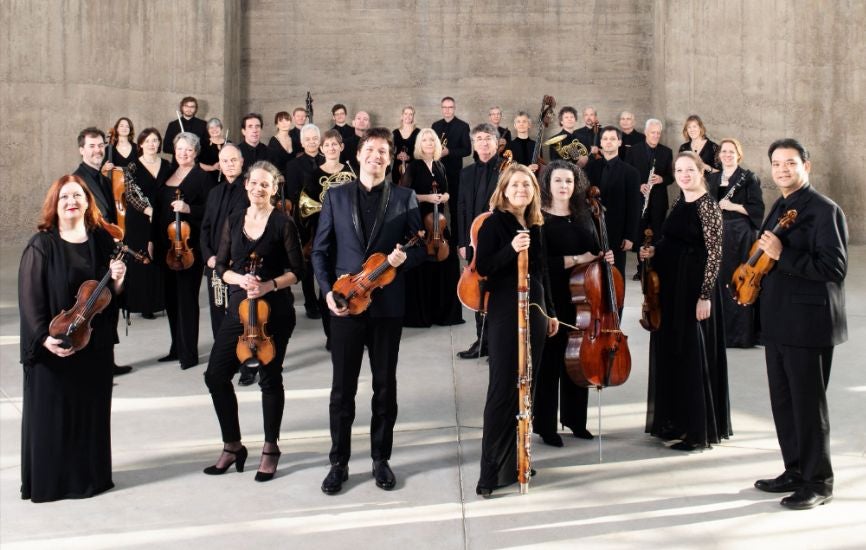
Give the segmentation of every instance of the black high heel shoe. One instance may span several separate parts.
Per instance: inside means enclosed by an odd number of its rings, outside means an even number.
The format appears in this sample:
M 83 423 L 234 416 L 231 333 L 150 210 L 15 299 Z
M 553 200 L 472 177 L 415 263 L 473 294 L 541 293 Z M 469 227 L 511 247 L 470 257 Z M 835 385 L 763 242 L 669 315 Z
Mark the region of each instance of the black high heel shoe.
M 232 450 L 224 448 L 223 452 L 231 453 L 235 455 L 235 460 L 221 468 L 215 465 L 204 468 L 203 472 L 208 475 L 223 475 L 233 464 L 238 472 L 243 472 L 245 463 L 248 456 L 248 452 L 246 446 L 241 446 L 241 448 L 237 450 Z
M 476 494 L 484 498 L 490 498 L 494 489 L 490 487 L 485 487 L 481 485 L 476 485 Z
M 255 481 L 259 482 L 263 482 L 271 480 L 274 476 L 276 471 L 276 467 L 279 461 L 279 457 L 281 456 L 281 451 L 270 452 L 266 451 L 262 451 L 262 455 L 271 456 L 277 456 L 277 463 L 274 468 L 274 472 L 263 472 L 259 470 L 256 473 L 255 477 Z

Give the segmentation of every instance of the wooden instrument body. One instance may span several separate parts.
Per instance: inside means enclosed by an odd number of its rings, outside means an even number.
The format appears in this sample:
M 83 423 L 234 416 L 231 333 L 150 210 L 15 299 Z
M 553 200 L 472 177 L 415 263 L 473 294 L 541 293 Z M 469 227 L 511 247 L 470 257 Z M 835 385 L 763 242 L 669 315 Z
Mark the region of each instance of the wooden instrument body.
M 528 486 L 531 475 L 532 403 L 532 373 L 529 318 L 529 297 L 528 250 L 522 250 L 518 253 L 517 262 L 517 314 L 518 326 L 517 334 L 518 340 L 517 375 L 518 394 L 517 439 L 517 475 L 521 494 L 525 494 L 528 490 Z
M 470 262 L 464 267 L 457 285 L 457 293 L 459 301 L 466 307 L 471 310 L 483 313 L 487 312 L 488 293 L 484 291 L 484 282 L 487 278 L 480 275 L 477 271 L 476 265 L 478 232 L 486 219 L 490 216 L 492 212 L 483 212 L 474 219 L 470 228 L 470 245 L 473 252 Z
M 264 298 L 246 298 L 239 304 L 238 313 L 245 332 L 238 337 L 238 342 L 236 346 L 236 355 L 242 364 L 250 368 L 256 368 L 270 363 L 275 357 L 276 353 L 272 338 L 267 332 L 266 327 L 270 312 L 270 306 Z M 250 262 L 247 269 L 251 275 L 255 276 L 257 271 L 261 266 L 262 258 L 254 251 L 250 256 Z
M 546 95 L 543 98 L 542 105 L 537 124 L 536 144 L 532 154 L 532 162 L 541 167 L 546 164 L 542 156 L 542 142 L 545 128 L 548 126 L 556 104 L 555 97 Z
M 68 310 L 63 310 L 51 320 L 48 331 L 51 336 L 64 342 L 61 347 L 73 349 L 79 351 L 88 345 L 93 330 L 89 323 L 95 315 L 104 311 L 111 301 L 111 292 L 105 285 L 95 280 L 86 280 L 81 285 L 76 295 L 76 303 Z
M 180 271 L 188 269 L 194 264 L 194 256 L 191 247 L 189 246 L 190 228 L 189 224 L 185 221 L 181 221 L 180 216 L 180 212 L 175 212 L 175 221 L 169 224 L 167 232 L 170 243 L 170 247 L 166 254 L 166 263 L 169 269 L 176 271 Z M 179 188 L 176 192 L 176 200 L 181 200 L 181 194 Z
M 746 306 L 754 304 L 760 294 L 762 279 L 774 266 L 776 262 L 764 253 L 759 247 L 759 242 L 755 241 L 750 249 L 748 260 L 737 267 L 732 276 L 731 282 L 728 286 L 733 298 L 739 305 Z M 792 209 L 787 211 L 782 217 L 772 231 L 776 236 L 781 231 L 790 227 L 797 218 L 797 211 Z
M 643 328 L 651 332 L 659 329 L 661 325 L 660 282 L 658 274 L 653 268 L 651 264 L 651 260 L 648 258 L 641 262 L 641 286 L 644 299 L 642 305 L 642 312 L 640 323 Z M 648 247 L 652 245 L 653 232 L 648 227 L 644 232 L 645 236 L 643 246 Z
M 117 222 L 121 234 L 120 239 L 122 239 L 125 232 L 125 221 L 127 206 L 126 195 L 125 172 L 122 168 L 115 167 L 111 171 L 111 183 L 116 212 Z
M 439 203 L 433 203 L 433 212 L 426 215 L 424 219 L 425 233 L 425 245 L 428 256 L 434 257 L 437 262 L 445 261 L 450 253 L 450 247 L 446 239 L 444 239 L 444 232 L 447 226 L 447 221 L 445 216 L 440 212 Z M 432 188 L 432 194 L 438 194 L 438 186 L 434 180 Z

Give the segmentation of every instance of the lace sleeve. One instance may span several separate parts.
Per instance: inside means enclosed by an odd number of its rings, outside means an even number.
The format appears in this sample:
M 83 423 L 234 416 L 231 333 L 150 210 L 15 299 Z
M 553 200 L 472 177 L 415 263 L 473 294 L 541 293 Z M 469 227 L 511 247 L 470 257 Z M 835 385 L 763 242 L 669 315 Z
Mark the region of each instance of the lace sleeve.
M 722 254 L 722 215 L 717 203 L 707 193 L 698 201 L 698 213 L 701 223 L 705 246 L 707 251 L 707 259 L 704 271 L 704 277 L 699 298 L 707 300 L 711 298 L 714 287 L 716 283 L 720 267 Z

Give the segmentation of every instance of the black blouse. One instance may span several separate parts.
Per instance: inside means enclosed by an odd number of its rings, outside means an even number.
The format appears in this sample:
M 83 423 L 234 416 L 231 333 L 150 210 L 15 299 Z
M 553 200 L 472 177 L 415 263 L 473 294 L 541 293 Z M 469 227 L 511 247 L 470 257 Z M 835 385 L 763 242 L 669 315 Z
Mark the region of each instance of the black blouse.
M 207 195 L 212 184 L 212 180 L 196 164 L 181 182 L 179 186 L 173 187 L 164 184 L 159 187 L 156 195 L 157 201 L 154 207 L 154 241 L 156 249 L 164 252 L 169 246 L 167 231 L 168 224 L 175 222 L 175 214 L 170 204 L 175 200 L 175 193 L 178 188 L 181 192 L 181 198 L 189 205 L 190 213 L 180 213 L 180 219 L 189 223 L 190 227 L 189 243 L 196 255 L 200 256 L 200 250 L 197 245 L 200 241 L 200 229 L 204 213 Z M 158 253 L 157 260 L 161 257 Z
M 444 167 L 440 161 L 434 161 L 432 165 L 432 172 L 427 166 L 426 162 L 420 158 L 412 161 L 407 170 L 406 177 L 404 180 L 404 185 L 414 190 L 417 195 L 433 194 L 433 182 L 435 181 L 438 193 L 448 193 L 448 183 Z M 433 211 L 433 204 L 426 202 L 419 202 L 419 210 L 422 218 Z M 456 197 L 450 197 L 450 200 L 456 200 Z M 440 204 L 440 211 L 444 207 Z
M 717 144 L 708 139 L 706 139 L 705 143 L 698 155 L 706 166 L 707 172 L 711 168 L 720 169 L 720 163 L 717 157 L 719 147 Z M 691 142 L 688 141 L 680 145 L 678 152 L 691 151 Z
M 720 202 L 731 190 L 735 189 L 729 200 L 734 203 L 742 205 L 746 210 L 748 215 L 726 210 L 722 212 L 723 219 L 747 218 L 754 229 L 758 230 L 762 224 L 765 206 L 763 200 L 760 180 L 754 173 L 738 166 L 724 186 L 722 183 L 723 174 L 722 171 L 707 175 L 707 182 L 709 193 Z
M 564 322 L 573 323 L 576 317 L 575 308 L 571 301 L 570 280 L 572 268 L 565 268 L 564 257 L 579 255 L 589 252 L 596 254 L 600 251 L 592 221 L 587 213 L 574 218 L 567 216 L 559 216 L 544 212 L 544 233 L 549 275 L 551 286 L 551 293 L 556 310 Z
M 420 132 L 420 128 L 414 128 L 409 138 L 405 139 L 403 138 L 399 128 L 393 130 L 394 150 L 394 163 L 393 161 L 392 171 L 396 171 L 396 168 L 401 161 L 396 158 L 397 154 L 404 150 L 408 155 L 407 165 L 415 160 L 414 153 L 417 137 Z

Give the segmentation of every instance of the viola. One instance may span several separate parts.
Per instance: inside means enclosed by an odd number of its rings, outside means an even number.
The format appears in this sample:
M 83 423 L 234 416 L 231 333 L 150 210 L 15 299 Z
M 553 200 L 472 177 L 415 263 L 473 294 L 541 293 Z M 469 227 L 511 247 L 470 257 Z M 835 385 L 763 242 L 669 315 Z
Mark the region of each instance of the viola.
M 76 303 L 68 310 L 63 310 L 51 320 L 48 331 L 51 336 L 62 341 L 60 347 L 67 349 L 71 348 L 78 351 L 86 347 L 89 342 L 92 330 L 90 323 L 95 316 L 105 310 L 111 300 L 111 293 L 107 286 L 112 274 L 109 268 L 100 281 L 90 280 L 84 281 L 80 286 L 76 295 Z M 126 245 L 122 243 L 117 243 L 112 259 L 124 261 L 127 255 L 144 264 L 150 264 L 150 259 L 147 255 L 133 251 Z
M 169 269 L 176 271 L 180 271 L 188 269 L 194 264 L 194 256 L 191 247 L 189 246 L 190 226 L 186 221 L 181 221 L 180 216 L 180 212 L 175 211 L 175 221 L 169 224 L 167 231 L 170 243 L 170 247 L 166 254 L 166 262 Z M 176 188 L 175 195 L 175 200 L 182 200 L 181 190 Z
M 368 309 L 372 300 L 371 294 L 374 290 L 386 286 L 392 282 L 396 276 L 396 269 L 388 261 L 388 255 L 379 251 L 369 256 L 362 266 L 361 271 L 356 274 L 343 274 L 334 282 L 332 289 L 334 302 L 340 307 L 346 307 L 351 315 L 359 315 Z M 403 245 L 403 250 L 418 246 L 422 241 L 422 235 L 416 235 Z
M 445 216 L 439 212 L 439 203 L 433 203 L 433 212 L 426 215 L 424 220 L 425 230 L 425 244 L 428 256 L 434 257 L 437 262 L 444 261 L 449 256 L 450 250 L 449 244 L 443 236 L 447 223 Z M 432 187 L 432 194 L 438 194 L 439 192 L 437 183 L 433 180 Z
M 126 186 L 126 171 L 122 168 L 116 167 L 111 170 L 111 182 L 112 192 L 115 204 L 117 224 L 121 233 L 121 240 L 125 232 L 125 222 L 127 203 L 125 196 Z
M 640 269 L 641 286 L 644 299 L 642 306 L 642 315 L 640 321 L 641 326 L 645 329 L 652 332 L 658 330 L 661 325 L 661 309 L 659 296 L 660 290 L 660 282 L 657 272 L 653 269 L 650 259 L 646 258 L 641 262 Z M 653 233 L 652 229 L 648 228 L 644 232 L 643 248 L 652 246 Z
M 624 298 L 624 286 L 622 274 L 602 258 L 574 268 L 571 277 L 572 301 L 582 302 L 577 308 L 578 326 L 585 329 L 570 332 L 565 359 L 566 369 L 573 382 L 579 386 L 600 388 L 621 385 L 627 380 L 631 369 L 631 359 L 626 336 L 621 330 L 618 309 L 622 306 Z M 605 252 L 610 249 L 599 189 L 593 186 L 588 192 L 587 200 L 596 221 L 600 247 Z
M 477 240 L 480 229 L 486 219 L 490 216 L 492 212 L 483 212 L 474 219 L 470 228 L 470 245 L 471 257 L 462 272 L 457 287 L 458 300 L 466 307 L 471 310 L 482 313 L 487 312 L 487 304 L 489 296 L 484 287 L 486 278 L 477 272 L 476 261 Z
M 238 312 L 244 331 L 238 338 L 238 342 L 236 346 L 236 355 L 242 364 L 250 368 L 256 368 L 270 363 L 275 357 L 276 353 L 273 341 L 266 329 L 270 312 L 270 307 L 266 300 L 259 298 L 246 298 L 239 305 Z M 261 268 L 262 258 L 254 252 L 251 253 L 247 271 L 255 277 L 257 270 Z
M 541 110 L 538 119 L 538 131 L 536 136 L 535 145 L 532 155 L 532 163 L 536 164 L 540 167 L 546 164 L 541 154 L 542 148 L 542 140 L 545 128 L 548 126 L 556 104 L 556 100 L 553 96 L 545 95 L 543 98 Z
M 758 298 L 761 288 L 762 279 L 774 266 L 776 262 L 764 253 L 758 246 L 759 242 L 756 240 L 750 249 L 748 260 L 739 266 L 733 273 L 731 282 L 728 286 L 732 296 L 739 305 L 746 306 L 753 304 Z M 787 229 L 794 223 L 798 214 L 796 210 L 791 209 L 784 214 L 772 230 L 773 234 L 778 236 L 783 230 Z

